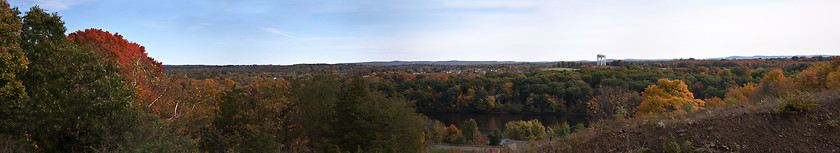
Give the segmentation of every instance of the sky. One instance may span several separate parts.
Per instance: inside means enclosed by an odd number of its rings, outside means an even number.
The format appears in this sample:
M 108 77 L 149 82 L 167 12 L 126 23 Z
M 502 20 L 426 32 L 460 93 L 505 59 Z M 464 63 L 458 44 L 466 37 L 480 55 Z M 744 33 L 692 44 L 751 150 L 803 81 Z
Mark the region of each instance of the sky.
M 95 28 L 121 34 L 130 41 L 143 45 L 150 56 L 165 64 L 175 65 L 188 64 L 226 65 L 231 64 L 269 64 L 282 65 L 306 63 L 339 63 L 377 61 L 434 61 L 457 60 L 484 61 L 562 61 L 595 60 L 597 54 L 604 54 L 610 59 L 651 59 L 704 58 L 763 55 L 812 55 L 817 54 L 840 55 L 840 0 L 701 0 L 695 1 L 669 0 L 386 0 L 121 0 L 9 0 L 10 4 L 24 12 L 35 5 L 61 15 L 69 32 Z

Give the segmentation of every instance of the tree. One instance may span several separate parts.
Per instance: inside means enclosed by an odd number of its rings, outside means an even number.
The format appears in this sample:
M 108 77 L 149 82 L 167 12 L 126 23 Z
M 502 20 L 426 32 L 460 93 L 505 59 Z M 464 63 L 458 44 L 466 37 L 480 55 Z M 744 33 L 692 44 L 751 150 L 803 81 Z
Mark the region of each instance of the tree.
M 90 46 L 103 54 L 105 58 L 118 64 L 121 69 L 121 74 L 128 87 L 135 88 L 139 99 L 135 105 L 152 114 L 158 114 L 161 118 L 170 120 L 179 114 L 172 114 L 177 111 L 176 106 L 182 107 L 195 104 L 178 103 L 175 96 L 165 96 L 167 91 L 176 90 L 169 86 L 170 80 L 165 77 L 161 70 L 161 63 L 156 61 L 152 58 L 148 57 L 144 47 L 140 45 L 124 39 L 122 35 L 115 34 L 99 29 L 87 29 L 78 31 L 72 33 L 67 36 L 68 39 L 82 46 Z
M 751 97 L 757 86 L 755 83 L 748 83 L 741 86 L 736 86 L 730 89 L 726 94 L 724 99 L 727 104 L 731 105 L 744 104 L 749 102 L 749 98 Z
M 835 60 L 829 63 L 816 63 L 804 70 L 796 77 L 795 81 L 797 85 L 804 89 L 835 89 L 840 88 L 840 57 L 835 57 Z
M 774 69 L 768 73 L 762 78 L 760 83 L 756 90 L 751 98 L 776 97 L 780 96 L 785 95 L 794 90 L 795 90 L 795 86 L 791 79 L 784 76 L 783 72 L 779 69 Z M 817 81 L 822 83 L 813 84 L 805 83 L 804 85 L 816 88 L 823 89 L 825 84 L 824 85 L 824 81 Z M 805 71 L 799 75 L 808 75 L 806 71 Z M 813 78 L 818 80 L 821 78 Z M 812 85 L 818 85 L 816 86 L 810 86 Z
M 293 94 L 301 108 L 302 115 L 297 118 L 306 135 L 310 139 L 309 146 L 317 152 L 342 152 L 346 151 L 359 152 L 415 152 L 423 148 L 423 121 L 420 115 L 415 112 L 407 100 L 395 98 L 386 98 L 378 93 L 370 90 L 368 81 L 361 77 L 355 77 L 348 79 L 348 83 L 343 84 L 338 76 L 330 73 L 316 71 L 309 77 L 294 81 L 293 86 L 295 90 Z
M 449 143 L 461 144 L 465 144 L 466 142 L 466 140 L 464 136 L 462 131 L 455 126 L 454 124 L 450 124 L 450 126 L 446 127 L 444 127 L 444 142 Z
M 688 112 L 703 108 L 704 104 L 702 100 L 695 99 L 692 93 L 688 91 L 687 86 L 683 81 L 680 80 L 658 79 L 658 85 L 649 85 L 642 94 L 643 99 L 642 103 L 638 107 L 638 111 L 635 116 L 639 116 L 657 114 L 665 112 Z
M 45 42 L 50 39 L 64 39 L 65 35 L 66 27 L 64 27 L 64 21 L 62 21 L 60 16 L 56 13 L 49 14 L 44 10 L 36 6 L 30 9 L 25 15 L 22 19 L 22 30 L 20 34 L 21 46 L 22 50 L 29 50 L 33 49 L 36 45 L 40 43 Z
M 504 136 L 508 138 L 520 140 L 526 140 L 534 138 L 535 139 L 540 139 L 545 138 L 546 134 L 545 128 L 539 120 L 535 119 L 533 120 L 525 121 L 519 120 L 521 121 L 511 121 L 505 124 L 505 129 Z
M 26 130 L 33 144 L 46 152 L 90 152 L 96 150 L 123 152 L 128 150 L 147 151 L 168 147 L 164 150 L 179 152 L 178 146 L 189 147 L 189 144 L 175 134 L 167 133 L 170 137 L 163 138 L 159 122 L 154 122 L 153 118 L 142 113 L 132 105 L 134 92 L 125 86 L 120 78 L 118 66 L 110 62 L 103 61 L 103 57 L 91 48 L 77 45 L 65 39 L 63 22 L 57 14 L 49 14 L 35 6 L 23 18 L 23 25 L 21 33 L 22 48 L 31 62 L 28 69 L 22 76 L 22 81 L 30 98 L 25 107 Z
M 499 144 L 503 138 L 501 133 L 499 129 L 495 129 L 488 135 L 489 141 L 489 145 L 499 145 Z
M 247 86 L 229 89 L 223 93 L 218 104 L 218 108 L 213 119 L 212 125 L 204 137 L 202 149 L 213 152 L 233 151 L 238 152 L 262 152 L 271 150 L 283 152 L 299 152 L 307 150 L 299 143 L 304 136 L 299 134 L 301 132 L 291 120 L 298 113 L 298 109 L 289 99 L 290 91 L 288 83 L 281 80 L 261 79 Z
M 26 70 L 29 62 L 19 44 L 20 33 L 22 25 L 21 20 L 18 16 L 20 13 L 16 7 L 12 9 L 7 1 L 3 0 L 0 3 L 0 134 L 22 135 L 22 131 L 18 130 L 21 123 L 20 119 L 23 112 L 21 111 L 24 100 L 28 97 L 19 76 Z
M 467 141 L 473 144 L 476 144 L 475 141 L 477 137 L 481 135 L 478 129 L 478 127 L 476 122 L 474 119 L 470 118 L 469 120 L 465 121 L 461 127 L 461 129 L 466 140 Z
M 831 65 L 824 63 L 817 63 L 799 73 L 799 74 L 796 78 L 796 83 L 801 87 L 808 89 L 823 89 L 827 87 L 827 81 L 828 76 L 832 71 Z M 781 81 L 786 81 L 783 75 L 777 74 L 769 74 L 762 79 L 762 86 L 766 83 L 773 83 L 771 84 L 766 84 L 769 86 L 776 85 L 780 85 Z M 781 72 L 781 70 L 778 71 Z
M 562 138 L 568 136 L 571 132 L 571 128 L 567 121 L 562 124 L 556 124 L 552 126 L 552 131 L 554 135 L 552 136 Z
M 642 100 L 641 96 L 636 92 L 614 87 L 601 87 L 596 95 L 587 103 L 588 107 L 588 112 L 593 115 L 593 117 L 602 119 L 607 118 L 619 118 L 628 117 L 632 113 L 634 108 L 640 104 Z

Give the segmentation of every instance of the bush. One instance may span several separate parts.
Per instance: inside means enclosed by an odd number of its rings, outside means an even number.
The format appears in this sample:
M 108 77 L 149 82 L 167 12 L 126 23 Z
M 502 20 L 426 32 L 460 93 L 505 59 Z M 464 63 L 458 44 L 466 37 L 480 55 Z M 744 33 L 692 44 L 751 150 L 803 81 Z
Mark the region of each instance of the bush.
M 585 131 L 585 126 L 581 123 L 579 123 L 575 125 L 572 131 L 575 133 L 580 133 Z
M 790 114 L 808 111 L 809 110 L 816 105 L 813 94 L 805 92 L 801 92 L 797 91 L 797 92 L 789 94 L 781 99 L 783 101 L 779 105 L 777 111 L 781 114 Z

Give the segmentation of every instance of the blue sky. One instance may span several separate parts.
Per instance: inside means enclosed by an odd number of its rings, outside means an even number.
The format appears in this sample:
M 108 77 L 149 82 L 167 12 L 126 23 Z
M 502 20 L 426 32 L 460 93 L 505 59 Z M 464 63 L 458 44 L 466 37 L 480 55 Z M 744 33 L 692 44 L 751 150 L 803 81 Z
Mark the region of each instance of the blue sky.
M 145 46 L 149 55 L 166 64 L 280 64 L 361 62 L 365 61 L 472 60 L 529 61 L 594 60 L 596 54 L 601 53 L 612 59 L 652 59 L 724 57 L 728 56 L 840 54 L 840 5 L 840 1 L 794 1 L 764 0 L 760 1 L 718 0 L 687 1 L 677 0 L 403 0 L 294 0 L 284 1 L 262 0 L 142 0 L 138 1 L 118 0 L 10 0 L 10 5 L 19 7 L 23 13 L 36 4 L 63 17 L 69 32 L 91 28 L 97 28 L 122 34 L 129 40 Z

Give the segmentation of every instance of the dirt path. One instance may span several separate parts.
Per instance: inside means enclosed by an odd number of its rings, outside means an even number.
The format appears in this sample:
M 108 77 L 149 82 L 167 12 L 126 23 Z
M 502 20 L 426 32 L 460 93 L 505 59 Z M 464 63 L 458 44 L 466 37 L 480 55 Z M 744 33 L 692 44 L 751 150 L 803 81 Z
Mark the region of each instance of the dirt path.
M 436 147 L 434 148 L 444 149 L 448 149 L 455 148 L 460 150 L 477 151 L 483 151 L 491 149 L 499 149 L 502 147 L 500 146 L 496 146 L 476 145 L 467 145 L 447 144 L 436 144 L 432 146 Z
M 520 150 L 525 148 L 529 146 L 527 141 L 511 140 L 510 139 L 507 143 L 501 146 L 478 145 L 469 145 L 447 144 L 436 144 L 432 145 L 436 148 L 443 149 L 449 149 L 454 148 L 462 150 L 474 151 L 485 152 L 490 150 L 491 149 L 502 150 L 503 148 L 506 150 Z

